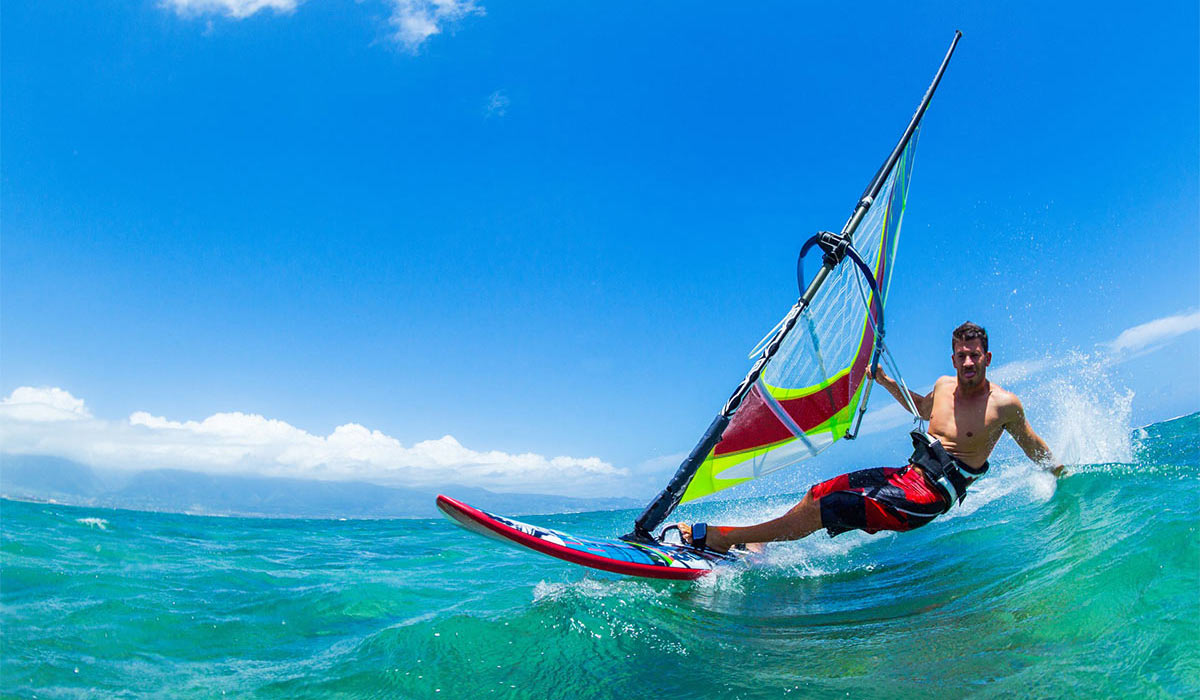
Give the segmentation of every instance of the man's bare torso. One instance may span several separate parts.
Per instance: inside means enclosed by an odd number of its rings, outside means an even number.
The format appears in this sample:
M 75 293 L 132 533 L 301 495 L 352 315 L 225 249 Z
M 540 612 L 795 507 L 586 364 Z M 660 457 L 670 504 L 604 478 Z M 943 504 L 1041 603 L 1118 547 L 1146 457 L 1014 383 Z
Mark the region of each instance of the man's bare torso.
M 954 377 L 944 376 L 936 381 L 933 392 L 933 402 L 928 431 L 933 437 L 937 438 L 948 452 L 972 467 L 979 467 L 987 460 L 1010 420 L 1015 398 L 1011 393 L 994 384 L 986 383 L 981 390 L 965 396 L 958 391 L 958 383 Z

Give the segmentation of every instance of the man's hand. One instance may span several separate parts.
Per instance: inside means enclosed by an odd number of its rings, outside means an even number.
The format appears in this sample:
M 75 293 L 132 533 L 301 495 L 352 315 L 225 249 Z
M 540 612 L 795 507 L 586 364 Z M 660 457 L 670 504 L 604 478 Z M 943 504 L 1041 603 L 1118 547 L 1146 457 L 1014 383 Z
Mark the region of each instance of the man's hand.
M 864 369 L 866 377 L 873 380 L 885 389 L 903 406 L 908 410 L 912 410 L 909 406 L 910 400 L 917 409 L 919 416 L 926 420 L 930 419 L 930 413 L 932 409 L 932 390 L 926 397 L 909 390 L 906 398 L 905 392 L 896 381 L 885 372 L 882 366 L 878 366 L 873 373 L 869 365 Z
M 874 373 L 869 364 L 865 369 L 865 373 L 867 378 L 877 382 L 886 387 L 890 384 L 895 386 L 895 382 L 887 375 L 882 366 L 877 366 Z

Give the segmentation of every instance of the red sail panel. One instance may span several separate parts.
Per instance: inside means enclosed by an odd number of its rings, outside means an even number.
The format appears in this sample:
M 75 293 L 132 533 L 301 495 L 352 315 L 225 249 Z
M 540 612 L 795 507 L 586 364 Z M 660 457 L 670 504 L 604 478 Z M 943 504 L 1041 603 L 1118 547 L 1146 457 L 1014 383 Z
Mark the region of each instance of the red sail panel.
M 875 335 L 872 324 L 866 323 L 858 351 L 848 371 L 827 387 L 805 396 L 778 402 L 798 426 L 807 433 L 824 423 L 847 406 L 865 377 L 865 369 L 870 359 Z M 716 457 L 763 447 L 793 437 L 791 431 L 775 415 L 765 403 L 755 387 L 746 397 L 713 452 Z
M 766 404 L 755 386 L 745 398 L 729 425 L 725 430 L 720 441 L 714 449 L 713 453 L 718 456 L 750 449 L 754 449 L 793 437 L 792 433 Z

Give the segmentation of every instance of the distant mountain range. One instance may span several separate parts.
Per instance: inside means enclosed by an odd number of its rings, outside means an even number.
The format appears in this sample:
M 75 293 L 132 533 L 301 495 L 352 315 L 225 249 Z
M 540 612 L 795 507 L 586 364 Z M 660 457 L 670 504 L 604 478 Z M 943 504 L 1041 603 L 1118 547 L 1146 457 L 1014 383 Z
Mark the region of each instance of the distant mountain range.
M 319 481 L 248 476 L 213 475 L 174 469 L 161 469 L 136 472 L 98 470 L 76 462 L 56 457 L 0 454 L 0 497 L 24 500 L 54 501 L 63 504 L 216 515 L 330 518 L 425 518 L 439 515 L 433 501 L 438 491 L 484 509 L 511 515 L 523 515 L 637 508 L 645 504 L 632 498 L 574 498 L 542 494 L 498 493 L 475 487 L 451 485 L 429 490 L 389 487 L 363 482 Z

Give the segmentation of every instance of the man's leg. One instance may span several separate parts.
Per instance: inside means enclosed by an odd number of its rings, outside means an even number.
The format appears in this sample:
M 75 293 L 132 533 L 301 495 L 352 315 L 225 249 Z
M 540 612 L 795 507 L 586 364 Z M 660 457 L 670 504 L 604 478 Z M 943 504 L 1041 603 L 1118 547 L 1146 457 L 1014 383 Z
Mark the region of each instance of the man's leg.
M 741 527 L 727 527 L 709 526 L 706 541 L 708 547 L 716 551 L 727 551 L 732 545 L 794 540 L 804 538 L 822 527 L 819 502 L 810 493 L 805 495 L 802 501 L 782 516 L 767 522 L 756 525 Z M 690 542 L 691 538 L 690 526 L 684 523 L 678 523 L 685 542 Z

